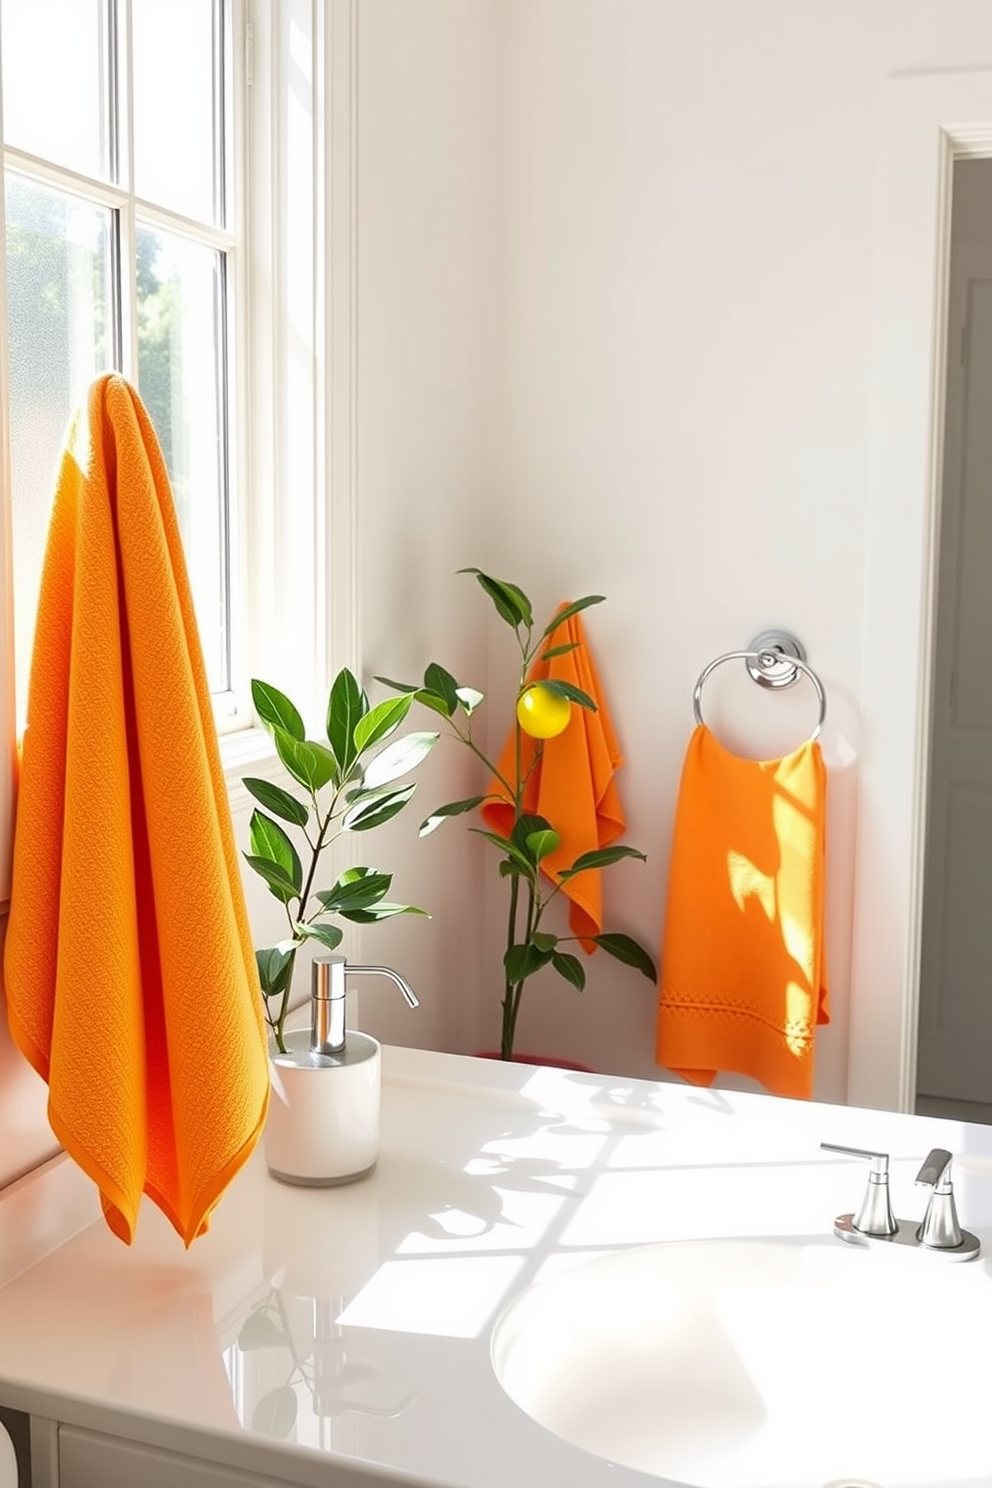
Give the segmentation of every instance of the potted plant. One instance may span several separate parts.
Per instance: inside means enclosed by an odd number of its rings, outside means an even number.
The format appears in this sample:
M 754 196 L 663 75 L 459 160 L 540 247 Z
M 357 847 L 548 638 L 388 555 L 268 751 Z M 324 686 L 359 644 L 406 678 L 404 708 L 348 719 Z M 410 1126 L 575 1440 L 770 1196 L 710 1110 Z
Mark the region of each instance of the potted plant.
M 657 974 L 652 956 L 630 935 L 607 931 L 585 937 L 556 934 L 547 927 L 546 913 L 570 879 L 626 859 L 646 860 L 644 852 L 621 842 L 586 851 L 548 877 L 547 860 L 560 848 L 562 837 L 553 822 L 527 808 L 527 783 L 540 767 L 545 742 L 569 727 L 573 707 L 595 711 L 598 705 L 590 694 L 570 681 L 548 677 L 542 664 L 575 650 L 575 641 L 557 641 L 572 617 L 602 601 L 603 596 L 586 596 L 560 608 L 546 627 L 536 631 L 532 603 L 519 586 L 472 568 L 459 571 L 473 574 L 503 622 L 513 631 L 519 656 L 510 767 L 489 757 L 476 739 L 475 724 L 484 693 L 463 684 L 436 661 L 429 664 L 419 685 L 376 678 L 401 696 L 412 698 L 445 719 L 451 736 L 474 755 L 486 772 L 490 786 L 486 792 L 438 807 L 419 827 L 423 837 L 448 820 L 497 802 L 509 807 L 507 830 L 497 830 L 490 824 L 473 827 L 498 852 L 498 871 L 508 890 L 507 929 L 501 969 L 502 984 L 500 1058 L 513 1059 L 518 1018 L 525 986 L 533 976 L 547 966 L 580 992 L 586 981 L 584 965 L 566 944 L 580 940 L 587 951 L 597 947 L 656 982 Z
M 353 673 L 345 667 L 335 676 L 326 707 L 325 740 L 307 739 L 303 718 L 288 696 L 267 682 L 252 680 L 252 695 L 257 717 L 272 737 L 278 757 L 299 790 L 297 794 L 263 778 L 244 777 L 243 783 L 258 804 L 250 819 L 247 862 L 285 909 L 286 935 L 275 944 L 255 951 L 266 1022 L 269 1028 L 273 1089 L 265 1135 L 267 1161 L 277 1176 L 305 1183 L 339 1182 L 358 1175 L 374 1163 L 378 1137 L 379 1044 L 365 1034 L 353 1034 L 344 1047 L 344 957 L 334 955 L 344 936 L 339 920 L 366 926 L 402 914 L 426 914 L 423 908 L 387 901 L 392 876 L 373 866 L 348 866 L 329 887 L 318 887 L 320 857 L 345 833 L 365 833 L 389 821 L 405 807 L 415 791 L 415 783 L 397 784 L 426 758 L 439 736 L 437 732 L 396 733 L 411 708 L 412 698 L 394 696 L 373 706 Z M 340 992 L 341 1043 L 331 1052 L 312 1052 L 310 1033 L 286 1032 L 297 953 L 307 941 L 317 946 L 314 970 L 333 971 L 334 993 Z M 354 968 L 389 975 L 416 1005 L 416 997 L 398 974 L 387 968 Z
M 365 926 L 401 914 L 426 914 L 415 906 L 386 902 L 392 876 L 369 866 L 346 867 L 329 888 L 317 888 L 316 877 L 321 855 L 345 832 L 367 832 L 396 816 L 413 796 L 415 784 L 393 785 L 422 762 L 439 738 L 438 732 L 416 732 L 392 738 L 411 708 L 410 697 L 393 697 L 373 706 L 352 672 L 344 667 L 332 683 L 326 714 L 326 742 L 307 739 L 302 715 L 288 697 L 268 683 L 253 679 L 251 687 L 256 715 L 273 740 L 280 761 L 303 792 L 297 795 L 267 780 L 245 776 L 242 783 L 259 804 L 250 818 L 248 863 L 284 908 L 288 934 L 274 945 L 255 952 L 267 1021 L 277 1051 L 287 1053 L 285 1030 L 297 953 L 305 942 L 312 941 L 335 952 L 344 937 L 336 918 Z M 301 835 L 306 845 L 303 859 L 286 827 Z

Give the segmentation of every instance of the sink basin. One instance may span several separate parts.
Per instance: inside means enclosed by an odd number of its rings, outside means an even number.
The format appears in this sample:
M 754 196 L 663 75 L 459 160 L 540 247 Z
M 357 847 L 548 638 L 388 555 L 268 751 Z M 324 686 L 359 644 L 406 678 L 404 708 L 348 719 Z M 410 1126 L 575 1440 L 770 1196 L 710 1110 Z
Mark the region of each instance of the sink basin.
M 992 1391 L 992 1285 L 986 1263 L 951 1267 L 926 1254 L 857 1249 L 832 1241 L 738 1239 L 649 1245 L 584 1261 L 521 1293 L 500 1314 L 491 1340 L 494 1369 L 506 1393 L 533 1419 L 562 1439 L 614 1463 L 703 1488 L 854 1488 L 875 1484 L 992 1483 L 992 1435 L 987 1420 Z

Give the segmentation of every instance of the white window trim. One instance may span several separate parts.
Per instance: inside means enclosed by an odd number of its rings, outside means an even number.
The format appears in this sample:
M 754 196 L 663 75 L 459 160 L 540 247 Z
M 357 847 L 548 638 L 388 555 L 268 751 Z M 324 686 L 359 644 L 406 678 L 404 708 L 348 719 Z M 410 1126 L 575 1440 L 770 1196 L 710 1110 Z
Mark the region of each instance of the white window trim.
M 247 483 L 247 520 L 238 536 L 245 587 L 231 632 L 241 639 L 233 663 L 236 675 L 260 675 L 291 695 L 308 718 L 321 719 L 332 667 L 357 666 L 355 403 L 355 240 L 357 0 L 248 0 L 245 24 L 246 121 L 252 136 L 252 168 L 245 207 L 252 272 L 245 296 L 242 339 L 244 406 L 236 459 Z M 281 770 L 266 733 L 248 722 L 222 735 L 221 749 L 233 807 L 250 799 L 239 780 L 245 771 L 278 778 Z

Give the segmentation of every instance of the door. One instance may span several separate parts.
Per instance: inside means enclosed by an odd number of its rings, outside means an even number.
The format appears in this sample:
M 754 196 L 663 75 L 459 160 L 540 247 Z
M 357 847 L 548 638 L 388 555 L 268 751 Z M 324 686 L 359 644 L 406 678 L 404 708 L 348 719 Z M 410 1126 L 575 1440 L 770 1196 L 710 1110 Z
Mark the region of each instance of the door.
M 955 168 L 948 326 L 944 452 L 931 725 L 931 749 L 920 958 L 920 994 L 917 1087 L 918 1094 L 992 1104 L 992 238 L 957 238 L 959 212 L 974 231 L 983 210 L 992 220 L 992 160 L 959 162 Z M 989 205 L 970 197 L 977 188 Z

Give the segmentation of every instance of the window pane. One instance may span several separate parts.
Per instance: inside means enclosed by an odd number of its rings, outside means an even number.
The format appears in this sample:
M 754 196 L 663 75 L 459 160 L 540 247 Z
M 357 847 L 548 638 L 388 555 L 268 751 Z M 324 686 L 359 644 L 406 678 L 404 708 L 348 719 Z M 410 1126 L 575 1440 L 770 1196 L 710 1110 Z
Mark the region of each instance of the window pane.
M 141 224 L 137 231 L 139 390 L 157 432 L 170 475 L 191 580 L 201 640 L 211 689 L 217 693 L 228 688 L 227 519 L 226 493 L 223 317 L 224 313 L 224 264 L 216 250 Z
M 107 50 L 104 0 L 3 0 L 0 7 L 4 130 L 6 143 L 89 175 L 106 177 L 109 172 L 108 124 L 109 114 Z
M 18 715 L 23 717 L 42 563 L 59 456 L 71 416 L 94 378 L 112 366 L 112 338 L 108 316 L 111 228 L 110 212 L 74 197 L 30 182 L 8 171 L 6 185 L 8 295 L 15 650 Z
M 214 0 L 132 0 L 135 193 L 142 198 L 201 221 L 214 222 L 217 215 L 215 182 L 220 152 L 215 123 Z

